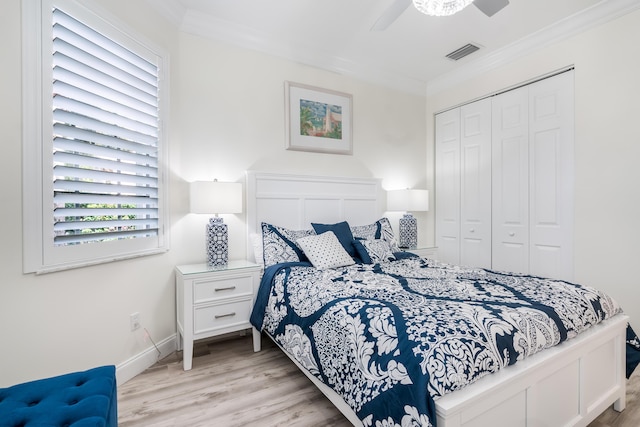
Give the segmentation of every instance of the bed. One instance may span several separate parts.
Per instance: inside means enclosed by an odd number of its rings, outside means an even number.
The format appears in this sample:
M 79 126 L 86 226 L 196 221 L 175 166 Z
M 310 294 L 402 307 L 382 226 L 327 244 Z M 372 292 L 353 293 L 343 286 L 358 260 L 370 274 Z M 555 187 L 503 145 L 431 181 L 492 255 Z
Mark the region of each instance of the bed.
M 625 348 L 628 320 L 614 300 L 595 289 L 553 280 L 448 265 L 397 250 L 389 221 L 383 217 L 383 193 L 378 179 L 319 177 L 247 172 L 248 257 L 266 261 L 263 279 L 251 316 L 255 334 L 266 333 L 316 385 L 353 424 L 358 426 L 435 425 L 441 427 L 586 425 L 612 404 L 620 412 L 625 406 Z M 349 237 L 358 242 L 347 255 L 362 262 L 350 263 L 339 249 Z

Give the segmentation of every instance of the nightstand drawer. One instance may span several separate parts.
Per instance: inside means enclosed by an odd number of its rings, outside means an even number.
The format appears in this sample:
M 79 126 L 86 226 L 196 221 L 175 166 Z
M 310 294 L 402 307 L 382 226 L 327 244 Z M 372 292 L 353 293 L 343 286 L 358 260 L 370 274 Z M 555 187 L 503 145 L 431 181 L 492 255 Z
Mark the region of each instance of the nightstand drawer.
M 199 303 L 242 295 L 250 295 L 253 291 L 253 276 L 247 275 L 248 276 L 232 277 L 218 279 L 210 278 L 194 281 L 194 303 Z
M 234 302 L 227 302 L 223 304 L 195 308 L 194 313 L 194 334 L 197 334 L 227 327 L 244 322 L 248 323 L 252 305 L 251 299 L 247 299 Z

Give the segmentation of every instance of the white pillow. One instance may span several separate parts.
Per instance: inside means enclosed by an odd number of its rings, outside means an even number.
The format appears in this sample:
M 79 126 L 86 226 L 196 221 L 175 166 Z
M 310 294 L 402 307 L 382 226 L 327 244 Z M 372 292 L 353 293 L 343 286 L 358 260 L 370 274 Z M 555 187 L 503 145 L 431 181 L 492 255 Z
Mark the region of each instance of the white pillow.
M 255 263 L 263 265 L 264 263 L 263 250 L 263 246 L 262 235 L 257 233 L 250 233 L 250 239 L 252 243 L 254 253 Z
M 302 249 L 314 267 L 320 270 L 334 268 L 351 265 L 355 263 L 352 257 L 346 251 L 336 236 L 332 231 L 328 231 L 318 235 L 314 235 L 298 239 L 297 243 Z

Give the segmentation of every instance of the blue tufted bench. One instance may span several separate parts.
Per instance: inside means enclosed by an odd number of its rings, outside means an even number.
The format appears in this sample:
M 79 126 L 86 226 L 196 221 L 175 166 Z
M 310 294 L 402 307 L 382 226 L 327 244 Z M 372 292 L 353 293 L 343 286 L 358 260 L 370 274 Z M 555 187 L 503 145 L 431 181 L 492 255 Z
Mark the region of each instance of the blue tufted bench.
M 115 373 L 115 367 L 111 365 L 40 380 L 24 383 L 0 389 L 0 426 L 5 427 L 90 427 L 117 427 L 117 391 Z

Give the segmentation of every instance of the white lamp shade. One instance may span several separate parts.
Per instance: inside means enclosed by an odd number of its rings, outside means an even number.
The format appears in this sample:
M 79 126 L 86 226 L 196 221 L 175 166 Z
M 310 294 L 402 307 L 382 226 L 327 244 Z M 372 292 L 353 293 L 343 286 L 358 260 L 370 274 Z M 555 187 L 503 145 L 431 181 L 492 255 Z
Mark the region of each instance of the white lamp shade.
M 411 212 L 428 211 L 429 203 L 429 199 L 428 190 L 410 189 L 406 189 L 402 190 L 392 190 L 387 192 L 387 211 L 398 211 Z
M 190 212 L 201 214 L 233 214 L 242 212 L 242 183 L 232 183 L 213 181 L 195 181 L 190 184 Z

